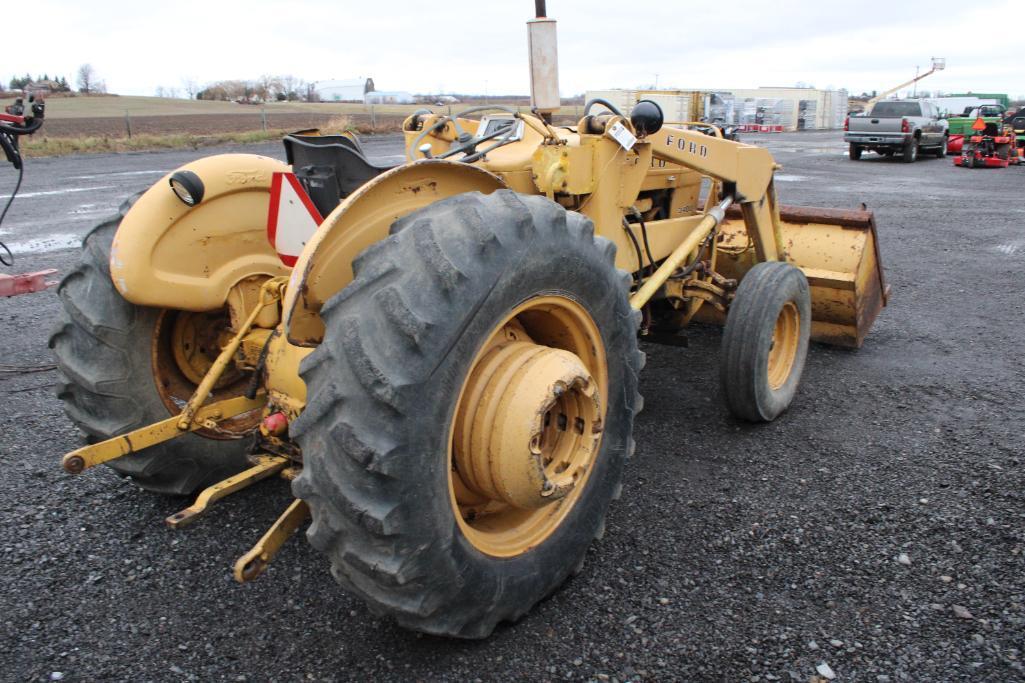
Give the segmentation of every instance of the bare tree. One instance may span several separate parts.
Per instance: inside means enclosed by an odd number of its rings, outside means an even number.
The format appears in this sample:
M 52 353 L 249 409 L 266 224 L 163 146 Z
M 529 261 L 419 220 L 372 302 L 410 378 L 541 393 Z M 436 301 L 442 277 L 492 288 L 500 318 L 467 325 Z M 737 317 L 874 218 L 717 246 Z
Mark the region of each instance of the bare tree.
M 94 92 L 97 78 L 95 71 L 91 65 L 87 63 L 81 65 L 77 72 L 77 82 L 80 92 L 86 94 Z
M 195 80 L 191 78 L 182 78 L 182 86 L 189 99 L 195 99 L 196 96 L 199 90 L 199 86 Z
M 281 87 L 281 92 L 285 95 L 287 100 L 298 100 L 303 98 L 305 91 L 305 82 L 300 78 L 289 74 L 278 77 L 278 81 Z
M 269 101 L 275 98 L 278 92 L 281 92 L 282 86 L 278 78 L 264 74 L 253 83 L 253 92 L 258 98 L 264 101 Z

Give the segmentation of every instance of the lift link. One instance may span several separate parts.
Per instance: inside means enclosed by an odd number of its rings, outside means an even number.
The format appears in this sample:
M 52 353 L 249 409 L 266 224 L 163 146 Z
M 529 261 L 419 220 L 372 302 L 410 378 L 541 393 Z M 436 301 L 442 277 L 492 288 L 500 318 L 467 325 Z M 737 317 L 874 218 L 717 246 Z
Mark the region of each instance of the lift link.
M 279 551 L 285 542 L 297 531 L 299 527 L 310 515 L 309 508 L 306 502 L 300 499 L 295 499 L 250 551 L 238 559 L 234 567 L 234 578 L 240 583 L 245 583 L 253 580 L 260 576 Z
M 172 528 L 179 528 L 192 522 L 207 511 L 209 505 L 226 496 L 236 492 L 283 470 L 291 462 L 288 458 L 271 455 L 260 455 L 255 457 L 255 464 L 251 467 L 203 490 L 192 505 L 185 509 L 166 518 L 166 524 Z
M 62 468 L 70 474 L 78 474 L 87 469 L 130 454 L 172 439 L 189 432 L 217 425 L 215 421 L 231 418 L 263 407 L 266 402 L 266 395 L 259 395 L 252 399 L 242 396 L 232 398 L 210 404 L 199 409 L 187 429 L 182 430 L 179 424 L 179 416 L 173 416 L 161 421 L 119 436 L 75 450 L 65 455 L 62 460 Z

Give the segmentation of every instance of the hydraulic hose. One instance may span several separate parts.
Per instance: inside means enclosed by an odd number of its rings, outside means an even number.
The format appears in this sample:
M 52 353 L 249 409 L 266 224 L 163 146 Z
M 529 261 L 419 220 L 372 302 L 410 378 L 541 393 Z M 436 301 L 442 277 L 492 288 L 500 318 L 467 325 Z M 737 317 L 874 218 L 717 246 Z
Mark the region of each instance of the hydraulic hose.
M 589 113 L 591 108 L 596 104 L 601 105 L 614 114 L 623 118 L 627 118 L 625 116 L 616 106 L 606 99 L 602 98 L 594 98 L 586 102 L 583 113 L 586 117 Z

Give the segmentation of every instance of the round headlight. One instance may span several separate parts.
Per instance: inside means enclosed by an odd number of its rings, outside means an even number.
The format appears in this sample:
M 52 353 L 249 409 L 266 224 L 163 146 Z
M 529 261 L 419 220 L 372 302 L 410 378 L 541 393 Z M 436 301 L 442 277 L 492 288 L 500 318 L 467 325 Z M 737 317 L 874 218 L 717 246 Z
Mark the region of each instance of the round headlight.
M 651 100 L 640 100 L 634 107 L 631 113 L 630 119 L 639 138 L 656 133 L 662 128 L 664 121 L 664 117 L 661 107 L 655 102 Z
M 177 197 L 184 203 L 189 206 L 193 206 L 197 205 L 202 201 L 205 189 L 203 184 L 198 175 L 191 171 L 181 170 L 174 173 L 170 178 L 170 186 Z

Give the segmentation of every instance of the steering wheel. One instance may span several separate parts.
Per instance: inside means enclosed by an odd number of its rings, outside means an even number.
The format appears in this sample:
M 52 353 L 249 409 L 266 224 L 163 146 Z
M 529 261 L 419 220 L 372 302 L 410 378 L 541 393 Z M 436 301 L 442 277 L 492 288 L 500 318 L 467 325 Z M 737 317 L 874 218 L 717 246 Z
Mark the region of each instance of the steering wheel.
M 514 117 L 511 121 L 519 118 L 518 112 L 500 105 L 476 106 L 459 112 L 453 116 L 442 116 L 431 126 L 420 133 L 414 141 L 407 152 L 408 156 L 412 157 L 412 150 L 419 150 L 420 144 L 427 135 L 437 130 L 441 129 L 451 121 L 456 131 L 456 140 L 450 148 L 435 158 L 443 159 L 451 157 L 461 153 L 467 156 L 460 161 L 468 162 L 475 161 L 488 152 L 510 142 L 508 139 L 501 139 L 495 144 L 480 152 L 475 149 L 484 142 L 498 138 L 508 137 L 510 126 L 504 126 L 488 135 L 472 135 L 463 130 L 457 119 L 485 111 L 500 111 L 510 114 Z

